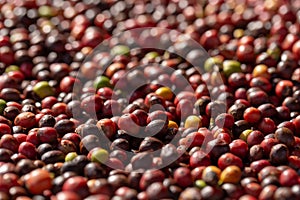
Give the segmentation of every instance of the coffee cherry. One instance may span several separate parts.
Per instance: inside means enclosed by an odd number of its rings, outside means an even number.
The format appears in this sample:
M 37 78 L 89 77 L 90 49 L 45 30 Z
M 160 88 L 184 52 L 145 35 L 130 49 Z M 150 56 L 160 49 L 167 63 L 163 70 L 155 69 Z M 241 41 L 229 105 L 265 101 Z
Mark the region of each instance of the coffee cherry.
M 207 184 L 211 185 L 215 185 L 217 184 L 220 177 L 221 171 L 218 167 L 212 166 L 207 166 L 203 171 L 202 176 L 202 180 L 204 180 Z
M 48 171 L 41 169 L 37 169 L 30 172 L 30 173 L 25 176 L 25 185 L 31 194 L 41 194 L 46 190 L 51 189 L 52 185 L 52 180 L 51 175 Z
M 250 123 L 255 123 L 259 122 L 262 116 L 262 114 L 260 110 L 256 108 L 252 107 L 247 108 L 244 112 L 244 115 L 243 116 L 246 121 Z
M 295 170 L 291 169 L 287 169 L 283 171 L 280 176 L 280 183 L 283 187 L 284 186 L 290 187 L 298 183 L 298 176 Z
M 215 123 L 219 128 L 223 128 L 223 127 L 227 128 L 231 128 L 232 127 L 234 123 L 234 119 L 232 115 L 224 113 L 223 113 L 219 115 L 218 115 L 216 119 L 215 118 Z
M 192 178 L 191 173 L 189 169 L 184 167 L 179 167 L 181 168 L 177 168 L 174 173 L 174 179 L 179 186 L 184 188 L 192 185 L 193 181 L 192 183 Z
M 242 173 L 239 167 L 232 165 L 227 167 L 221 172 L 220 178 L 220 182 L 223 183 L 234 183 L 234 184 L 239 182 L 241 178 Z
M 279 142 L 284 144 L 288 146 L 288 147 L 292 147 L 294 145 L 295 141 L 295 139 L 293 133 L 290 129 L 283 127 L 282 128 L 278 128 L 275 132 L 275 140 L 276 138 Z
M 47 83 L 49 82 L 43 81 L 39 82 L 33 87 L 33 92 L 41 98 L 44 98 L 48 96 L 52 96 L 54 95 L 54 91 L 52 87 Z

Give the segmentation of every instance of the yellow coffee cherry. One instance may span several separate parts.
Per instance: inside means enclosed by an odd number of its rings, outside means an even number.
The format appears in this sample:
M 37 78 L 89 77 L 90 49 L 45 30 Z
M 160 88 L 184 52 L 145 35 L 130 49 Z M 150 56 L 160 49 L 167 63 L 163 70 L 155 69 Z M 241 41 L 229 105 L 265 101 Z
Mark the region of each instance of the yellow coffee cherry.
M 203 171 L 202 176 L 202 180 L 206 182 L 207 184 L 212 185 L 217 185 L 220 177 L 221 171 L 218 167 L 214 166 L 210 166 L 206 167 Z
M 169 120 L 168 124 L 168 128 L 177 128 L 178 130 L 178 126 L 177 123 L 171 120 Z
M 256 68 L 253 69 L 252 76 L 255 77 L 264 77 L 268 79 L 270 78 L 270 75 L 268 71 L 268 67 L 264 64 L 260 64 L 254 67 Z
M 188 116 L 185 121 L 184 127 L 187 128 L 192 128 L 190 127 L 199 128 L 202 126 L 202 121 L 200 117 L 195 115 L 190 115 L 192 116 Z
M 244 30 L 242 29 L 237 29 L 235 30 L 234 30 L 233 34 L 234 38 L 238 38 L 237 39 L 242 37 L 243 35 L 244 37 Z
M 221 169 L 215 166 L 211 165 L 212 166 L 207 166 L 203 171 L 202 175 L 205 176 L 207 173 L 212 172 L 216 173 L 218 176 L 219 178 L 220 176 L 222 171 L 221 170 Z
M 173 94 L 172 90 L 168 87 L 161 87 L 159 88 L 154 92 L 165 100 L 172 100 L 173 96 Z
M 239 182 L 241 178 L 242 174 L 242 172 L 240 168 L 236 166 L 232 165 L 227 167 L 222 171 L 222 172 L 220 176 L 220 180 L 219 182 L 220 184 L 225 183 L 231 183 L 235 184 Z
M 248 135 L 254 130 L 248 129 L 246 130 L 245 130 L 241 133 L 239 138 L 245 141 L 247 141 L 247 139 Z

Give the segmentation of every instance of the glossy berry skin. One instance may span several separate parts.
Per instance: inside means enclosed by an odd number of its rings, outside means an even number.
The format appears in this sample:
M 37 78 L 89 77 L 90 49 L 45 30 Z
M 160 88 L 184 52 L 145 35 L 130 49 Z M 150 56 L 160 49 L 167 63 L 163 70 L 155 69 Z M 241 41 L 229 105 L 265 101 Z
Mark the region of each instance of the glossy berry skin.
M 224 140 L 228 145 L 231 141 L 232 139 L 232 138 L 230 134 L 230 133 L 225 132 L 221 132 L 219 133 L 218 133 L 216 138 Z
M 299 61 L 300 57 L 300 40 L 297 41 L 297 43 L 296 41 L 292 47 L 292 51 L 295 56 Z
M 194 180 L 198 180 L 202 178 L 202 176 L 203 172 L 206 167 L 207 166 L 202 166 L 194 168 L 191 172 L 193 179 Z M 207 165 L 208 166 L 211 164 Z
M 259 130 L 265 135 L 272 133 L 276 130 L 276 126 L 274 121 L 272 119 L 268 118 L 264 118 L 259 122 L 258 126 L 258 130 Z
M 244 189 L 246 192 L 246 193 L 251 195 L 255 197 L 258 197 L 262 190 L 262 188 L 260 184 L 256 183 L 252 182 L 254 183 L 250 183 L 245 186 Z
M 110 119 L 106 118 L 104 119 L 102 119 L 98 121 L 96 125 L 97 125 L 97 127 L 101 129 L 108 138 L 111 139 L 115 136 L 117 128 L 116 124 Z
M 279 142 L 284 144 L 288 146 L 289 147 L 295 146 L 294 145 L 295 143 L 295 139 L 293 131 L 292 132 L 289 128 L 283 127 L 279 128 L 275 131 L 275 140 L 276 138 Z
M 258 106 L 264 103 L 268 103 L 269 102 L 269 98 L 267 93 L 261 90 L 259 91 L 251 92 L 247 95 L 247 99 L 250 103 L 250 104 L 254 106 Z
M 18 152 L 24 155 L 28 158 L 31 159 L 35 159 L 37 155 L 36 148 L 32 143 L 27 142 L 23 142 L 19 145 Z
M 47 127 L 41 127 L 43 128 L 39 128 L 37 132 L 37 137 L 39 138 L 40 142 L 45 143 L 51 143 L 49 144 L 57 142 L 57 141 L 58 134 L 55 128 Z
M 37 169 L 35 170 L 34 170 L 25 176 L 25 184 L 30 193 L 35 194 L 42 194 L 44 190 L 48 190 L 51 189 L 52 185 L 52 180 L 51 175 L 47 170 L 41 169 Z
M 18 181 L 19 176 L 14 173 L 8 172 L 9 173 L 1 174 L 0 177 L 0 189 L 1 187 L 0 191 L 1 193 L 3 192 L 7 194 L 9 194 L 9 190 L 13 187 L 16 186 L 20 186 L 20 183 Z M 8 197 L 7 199 L 9 199 Z
M 251 132 L 250 132 L 248 136 L 247 137 L 247 143 L 249 146 L 253 146 L 254 145 L 259 144 L 263 141 L 264 137 L 263 133 L 260 131 L 256 130 Z
M 218 167 L 222 170 L 231 165 L 233 165 L 237 166 L 242 169 L 243 167 L 243 163 L 242 159 L 237 156 L 233 155 L 235 154 L 230 153 L 226 153 L 222 155 L 218 160 Z
M 200 44 L 205 48 L 210 49 L 214 48 L 218 46 L 220 42 L 219 39 L 217 35 L 217 31 L 215 30 L 209 30 L 205 32 L 202 36 L 200 40 Z
M 35 129 L 31 129 L 28 133 L 27 137 L 26 138 L 26 142 L 32 143 L 32 144 L 36 145 L 36 146 L 40 144 L 40 142 L 39 138 L 37 134 L 37 130 L 38 130 L 36 127 Z
M 145 190 L 149 185 L 155 182 L 162 182 L 164 180 L 165 176 L 165 175 L 161 170 L 157 170 L 151 169 L 152 170 L 147 170 L 142 176 L 139 182 L 139 187 L 141 190 Z
M 292 90 L 293 84 L 291 81 L 287 80 L 282 80 L 278 83 L 277 84 L 275 88 L 275 92 L 278 97 L 283 98 L 284 98 L 291 95 L 292 94 Z
M 294 185 L 299 183 L 298 180 L 298 175 L 296 171 L 292 169 L 288 169 L 284 170 L 281 174 L 279 178 L 280 182 L 281 185 L 284 186 L 290 187 Z
M 194 132 L 192 133 L 191 133 L 186 137 L 188 145 L 189 145 L 189 149 L 190 148 L 197 146 L 201 147 L 205 139 L 205 137 L 202 133 L 198 132 Z
M 22 113 L 21 113 L 15 118 L 14 123 L 16 125 L 18 125 L 25 128 L 32 128 L 34 125 L 35 127 L 36 121 L 34 113 L 30 112 L 24 112 Z
M 277 143 L 278 145 L 278 140 L 277 140 L 274 138 L 265 138 L 260 144 L 260 145 L 263 149 L 264 151 L 264 153 L 267 157 L 270 154 L 272 147 L 276 145 Z
M 68 191 L 62 191 L 56 194 L 56 196 L 57 199 L 65 200 L 70 199 L 75 200 L 79 200 L 81 199 L 79 195 L 74 192 Z
M 191 172 L 188 168 L 184 167 L 179 167 L 181 168 L 177 168 L 174 173 L 174 179 L 179 186 L 183 187 L 187 187 L 192 185 L 193 183 L 192 179 Z
M 66 92 L 67 93 L 72 92 L 74 84 L 75 86 L 75 83 L 78 88 L 80 83 L 76 78 L 73 77 L 67 76 L 63 78 L 60 83 L 60 89 L 62 92 Z
M 54 104 L 58 102 L 57 100 L 58 99 L 52 96 L 47 96 L 49 97 L 45 97 L 41 102 L 42 104 L 42 108 L 51 108 Z
M 97 94 L 95 95 L 91 95 L 85 98 L 81 101 L 81 107 L 88 113 L 93 114 L 99 112 L 103 107 L 103 102 L 102 98 L 98 95 Z
M 242 200 L 300 199 L 300 14 L 300 0 L 157 0 L 151 1 L 117 0 L 0 0 L 0 200 L 26 200 L 30 199 L 61 200 L 97 199 L 102 200 L 154 200 L 158 199 L 201 200 L 237 199 Z M 124 33 L 120 38 L 110 37 L 116 33 Z M 94 51 L 98 45 L 106 47 Z
M 203 170 L 202 175 L 202 180 L 206 182 L 207 184 L 212 185 L 216 185 L 220 177 L 221 171 L 222 170 L 215 166 L 208 166 Z
M 238 60 L 242 62 L 253 62 L 254 58 L 255 60 L 254 54 L 254 50 L 253 46 L 247 44 L 243 44 L 239 46 L 236 53 Z
M 270 82 L 267 78 L 263 77 L 255 77 L 251 79 L 250 83 L 250 87 L 257 87 L 268 93 L 272 90 L 272 86 Z
M 253 124 L 259 122 L 262 116 L 262 114 L 260 110 L 254 107 L 250 107 L 248 108 L 247 108 L 244 112 L 243 116 L 246 121 Z
M 138 118 L 133 114 L 125 114 L 120 117 L 118 121 L 118 125 L 119 129 L 123 130 L 129 133 L 134 135 L 138 133 L 140 129 L 139 125 L 138 124 Z
M 245 158 L 247 156 L 248 152 L 248 146 L 246 142 L 240 139 L 235 139 L 237 140 L 234 140 L 229 144 L 230 150 L 231 153 L 241 158 Z
M 281 171 L 274 166 L 269 166 L 265 167 L 261 170 L 260 171 L 258 174 L 258 179 L 260 182 L 264 180 L 266 177 L 271 176 L 279 177 L 281 173 Z
M 230 165 L 226 167 L 222 172 L 220 176 L 220 182 L 225 183 L 233 183 L 235 184 L 239 182 L 241 178 L 242 174 L 242 173 L 241 169 L 237 166 L 233 165 Z
M 6 134 L 11 134 L 12 132 L 10 126 L 6 124 L 2 123 L 0 123 L 0 137 Z
M 87 179 L 83 177 L 79 176 L 75 176 L 66 180 L 62 187 L 62 191 L 71 191 L 75 192 L 80 195 L 81 198 L 83 198 L 87 197 L 89 193 L 89 189 L 87 185 Z
M 262 159 L 263 160 L 258 160 L 253 162 L 250 164 L 250 168 L 255 172 L 253 173 L 257 173 L 262 169 L 267 166 L 271 166 L 270 162 L 268 160 Z
M 191 168 L 194 168 L 202 166 L 209 166 L 211 163 L 210 156 L 204 152 L 200 150 L 195 152 L 191 155 L 189 163 Z
M 16 153 L 18 151 L 19 143 L 17 139 L 12 135 L 6 134 L 7 135 L 3 135 L 0 140 L 0 148 L 5 148 L 9 150 L 11 150 L 11 151 Z
M 194 106 L 192 102 L 193 101 L 191 101 L 187 99 L 184 99 L 180 100 L 176 106 L 176 115 L 181 117 L 181 119 L 185 119 L 192 114 L 192 111 Z
M 298 169 L 300 166 L 300 160 L 299 156 L 293 155 L 292 155 L 288 157 L 288 161 L 290 166 L 295 169 Z
M 218 115 L 216 119 L 215 118 L 215 123 L 219 128 L 223 128 L 223 127 L 227 128 L 231 128 L 233 126 L 234 122 L 234 117 L 232 115 L 224 113 L 223 113 L 219 115 Z
M 19 144 L 26 141 L 26 139 L 27 135 L 22 133 L 17 133 L 19 134 L 13 134 L 13 137 L 17 139 L 15 140 L 17 140 Z

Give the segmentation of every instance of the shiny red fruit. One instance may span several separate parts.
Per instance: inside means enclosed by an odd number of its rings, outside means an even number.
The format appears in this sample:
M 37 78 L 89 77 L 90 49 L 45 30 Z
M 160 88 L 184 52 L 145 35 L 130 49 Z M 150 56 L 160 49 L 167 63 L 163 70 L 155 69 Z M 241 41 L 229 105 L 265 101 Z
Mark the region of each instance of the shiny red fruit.
M 205 136 L 199 132 L 195 132 L 191 133 L 186 137 L 188 145 L 189 145 L 189 149 L 190 148 L 197 146 L 201 147 L 203 143 L 204 139 L 205 141 Z
M 223 128 L 223 127 L 227 128 L 231 128 L 233 126 L 234 122 L 234 118 L 231 114 L 223 113 L 219 115 L 218 115 L 216 119 L 215 118 L 215 123 L 219 128 Z
M 43 194 L 44 191 L 52 188 L 52 180 L 51 175 L 47 170 L 43 169 L 36 169 L 32 171 L 29 174 L 25 175 L 25 183 L 26 187 L 32 195 L 33 194 Z
M 19 145 L 18 152 L 26 156 L 27 158 L 32 159 L 36 159 L 37 154 L 36 147 L 31 143 L 27 142 L 23 142 Z
M 279 81 L 276 85 L 275 90 L 276 95 L 281 98 L 284 98 L 291 95 L 293 91 L 292 89 L 293 87 L 293 83 L 291 81 L 287 80 L 283 80 Z
M 222 170 L 231 165 L 233 165 L 237 166 L 242 169 L 243 167 L 243 163 L 242 159 L 237 156 L 233 155 L 235 154 L 230 153 L 226 153 L 222 155 L 218 160 L 218 167 Z
M 265 167 L 267 166 L 271 166 L 270 162 L 268 160 L 262 159 L 263 160 L 258 160 L 251 163 L 250 166 L 250 167 L 254 173 L 257 173 Z
M 2 123 L 0 123 L 0 139 L 1 137 L 2 136 L 7 134 L 11 134 L 11 129 L 9 125 Z
M 16 138 L 11 135 L 5 134 L 7 135 L 3 135 L 0 140 L 0 148 L 5 148 L 12 151 L 12 152 L 16 153 L 18 151 L 19 143 Z
M 259 122 L 262 116 L 262 114 L 260 110 L 254 107 L 250 107 L 248 108 L 247 108 L 244 112 L 243 116 L 246 121 L 253 124 Z
M 189 163 L 191 168 L 194 168 L 202 166 L 207 166 L 211 165 L 211 163 L 210 156 L 206 153 L 200 150 L 195 152 L 191 155 Z
M 234 140 L 229 144 L 230 150 L 231 153 L 241 158 L 245 158 L 247 156 L 249 148 L 248 147 L 247 143 L 244 141 L 240 139 L 235 139 L 237 140 Z
M 209 30 L 204 33 L 201 37 L 200 40 L 200 44 L 206 49 L 213 49 L 217 47 L 220 43 L 220 41 L 218 35 L 218 31 L 214 29 L 213 30 Z
M 263 118 L 258 125 L 258 130 L 259 130 L 265 135 L 272 133 L 274 133 L 276 129 L 276 127 L 275 123 L 272 119 L 268 118 Z
M 184 167 L 179 167 L 181 168 L 177 168 L 174 173 L 174 179 L 177 184 L 181 187 L 187 187 L 192 185 L 193 183 L 192 179 L 191 172 L 188 168 Z
M 65 180 L 67 181 L 63 184 L 62 191 L 69 191 L 77 193 L 81 198 L 85 198 L 86 197 L 89 195 L 89 189 L 87 183 L 87 179 L 83 177 L 79 176 L 75 176 Z
M 25 112 L 21 113 L 15 118 L 14 123 L 15 125 L 20 126 L 24 128 L 31 128 L 36 125 L 36 123 L 35 114 L 31 112 Z
M 125 114 L 121 116 L 118 121 L 118 128 L 127 132 L 130 134 L 138 134 L 139 130 L 140 130 L 140 126 L 138 124 L 138 118 L 133 114 Z
M 290 187 L 296 184 L 300 184 L 298 182 L 298 176 L 297 172 L 293 169 L 287 169 L 285 170 L 281 173 L 281 174 L 279 178 L 280 184 L 283 186 Z

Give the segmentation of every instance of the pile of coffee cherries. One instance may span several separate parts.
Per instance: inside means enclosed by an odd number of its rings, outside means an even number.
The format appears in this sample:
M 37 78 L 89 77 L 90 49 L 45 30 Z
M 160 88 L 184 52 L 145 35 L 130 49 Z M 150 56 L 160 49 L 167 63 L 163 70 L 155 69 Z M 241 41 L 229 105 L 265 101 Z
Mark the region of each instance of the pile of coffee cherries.
M 156 200 L 160 199 L 205 200 L 239 199 L 244 200 L 300 200 L 300 13 L 300 0 L 81 0 L 0 0 L 0 200 L 93 200 Z

